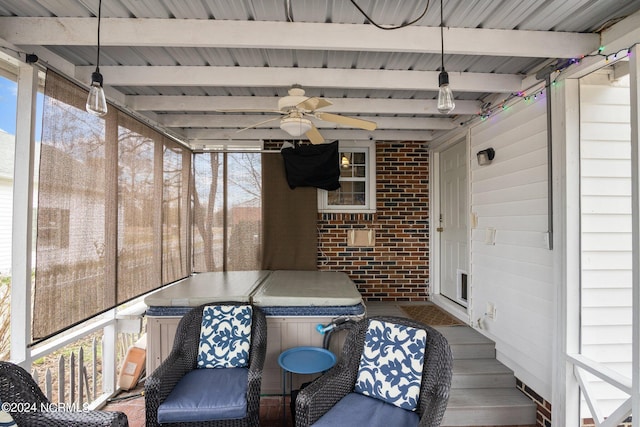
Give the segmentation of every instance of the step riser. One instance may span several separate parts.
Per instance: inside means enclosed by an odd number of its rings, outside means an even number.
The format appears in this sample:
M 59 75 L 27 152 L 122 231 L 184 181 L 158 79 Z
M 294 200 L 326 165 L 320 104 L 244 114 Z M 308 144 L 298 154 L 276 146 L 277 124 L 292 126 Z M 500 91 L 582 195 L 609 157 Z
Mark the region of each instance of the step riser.
M 536 425 L 536 417 L 535 410 L 531 411 L 531 407 L 511 407 L 507 408 L 479 408 L 457 409 L 454 411 L 446 411 L 440 427 L 473 426 L 495 426 Z
M 495 358 L 495 348 L 493 344 L 450 344 L 454 360 L 465 359 L 474 359 Z
M 457 374 L 453 373 L 451 388 L 458 388 L 462 389 L 473 388 L 500 388 L 515 387 L 516 383 L 515 379 L 513 375 L 503 374 L 487 374 L 471 375 Z

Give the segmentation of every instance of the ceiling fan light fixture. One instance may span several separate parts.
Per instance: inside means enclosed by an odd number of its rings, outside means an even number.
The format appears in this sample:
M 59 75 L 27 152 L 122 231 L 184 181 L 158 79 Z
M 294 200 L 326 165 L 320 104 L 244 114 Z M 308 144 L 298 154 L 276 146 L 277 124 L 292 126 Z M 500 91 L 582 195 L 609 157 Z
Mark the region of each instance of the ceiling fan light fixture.
M 312 122 L 308 119 L 301 117 L 286 117 L 280 120 L 280 128 L 286 132 L 290 135 L 294 137 L 299 137 L 303 135 L 309 131 L 313 127 Z

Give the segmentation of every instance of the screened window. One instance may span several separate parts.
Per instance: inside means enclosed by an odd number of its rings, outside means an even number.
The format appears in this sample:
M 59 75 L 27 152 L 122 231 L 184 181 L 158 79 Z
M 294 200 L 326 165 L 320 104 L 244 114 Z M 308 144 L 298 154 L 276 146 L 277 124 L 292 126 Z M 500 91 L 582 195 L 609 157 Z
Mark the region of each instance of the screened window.
M 189 220 L 188 211 L 189 195 L 188 188 L 190 169 L 191 152 L 170 141 L 165 141 L 163 149 L 163 196 L 162 219 L 162 241 L 163 245 L 162 254 L 162 279 L 164 283 L 169 283 L 189 275 L 188 254 L 188 232 Z
M 195 153 L 193 162 L 194 186 L 192 203 L 193 209 L 193 219 L 192 232 L 193 240 L 192 249 L 193 270 L 198 272 L 213 271 L 255 270 L 260 268 L 262 256 L 261 250 L 262 244 L 262 165 L 260 153 L 228 153 L 212 152 L 210 153 Z

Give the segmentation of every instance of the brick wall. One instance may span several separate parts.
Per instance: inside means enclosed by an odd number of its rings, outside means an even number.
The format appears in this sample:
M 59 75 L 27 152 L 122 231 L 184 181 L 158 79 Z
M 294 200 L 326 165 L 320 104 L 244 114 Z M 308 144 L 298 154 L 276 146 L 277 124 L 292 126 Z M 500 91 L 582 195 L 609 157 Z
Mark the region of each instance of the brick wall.
M 318 268 L 322 270 L 345 271 L 355 283 L 364 298 L 369 301 L 426 301 L 429 294 L 429 207 L 428 152 L 419 142 L 376 142 L 377 211 L 373 214 L 318 214 Z M 375 247 L 347 247 L 347 231 L 354 228 L 373 229 L 375 233 Z

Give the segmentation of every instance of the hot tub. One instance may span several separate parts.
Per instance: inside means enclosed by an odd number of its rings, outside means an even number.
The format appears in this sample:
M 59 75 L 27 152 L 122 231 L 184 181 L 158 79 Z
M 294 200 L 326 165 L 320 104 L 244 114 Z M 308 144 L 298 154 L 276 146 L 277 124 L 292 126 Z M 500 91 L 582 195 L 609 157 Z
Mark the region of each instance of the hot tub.
M 323 346 L 323 336 L 316 329 L 318 324 L 327 324 L 337 318 L 359 319 L 365 315 L 366 310 L 361 296 L 352 280 L 345 273 L 326 271 L 279 271 L 266 271 L 202 273 L 180 281 L 145 298 L 147 309 L 147 373 L 153 372 L 168 355 L 172 347 L 177 325 L 181 317 L 194 306 L 214 301 L 233 301 L 250 302 L 264 311 L 267 318 L 267 351 L 262 382 L 262 393 L 277 394 L 282 393 L 282 376 L 277 360 L 282 351 L 299 346 Z M 330 348 L 338 357 L 344 340 L 344 334 L 336 334 L 332 336 Z M 294 388 L 312 377 L 303 375 L 294 375 Z
M 272 272 L 256 290 L 252 296 L 252 303 L 261 308 L 267 316 L 268 334 L 267 355 L 263 372 L 262 387 L 263 393 L 282 393 L 282 375 L 277 361 L 280 353 L 290 348 L 300 346 L 322 346 L 324 337 L 316 329 L 318 324 L 326 325 L 336 318 L 358 319 L 363 317 L 366 311 L 361 296 L 352 280 L 345 273 L 326 271 L 289 271 L 280 270 Z M 330 349 L 338 357 L 346 334 L 333 334 Z M 302 382 L 311 381 L 312 375 L 293 375 L 293 388 L 298 388 Z
M 269 275 L 270 271 L 243 271 L 239 272 L 215 272 L 199 273 L 174 283 L 162 289 L 147 296 L 144 301 L 148 308 L 146 312 L 147 322 L 147 346 L 146 369 L 147 374 L 153 372 L 170 353 L 179 321 L 184 314 L 196 306 L 210 302 L 234 301 L 245 302 L 251 302 L 251 295 L 255 290 Z

